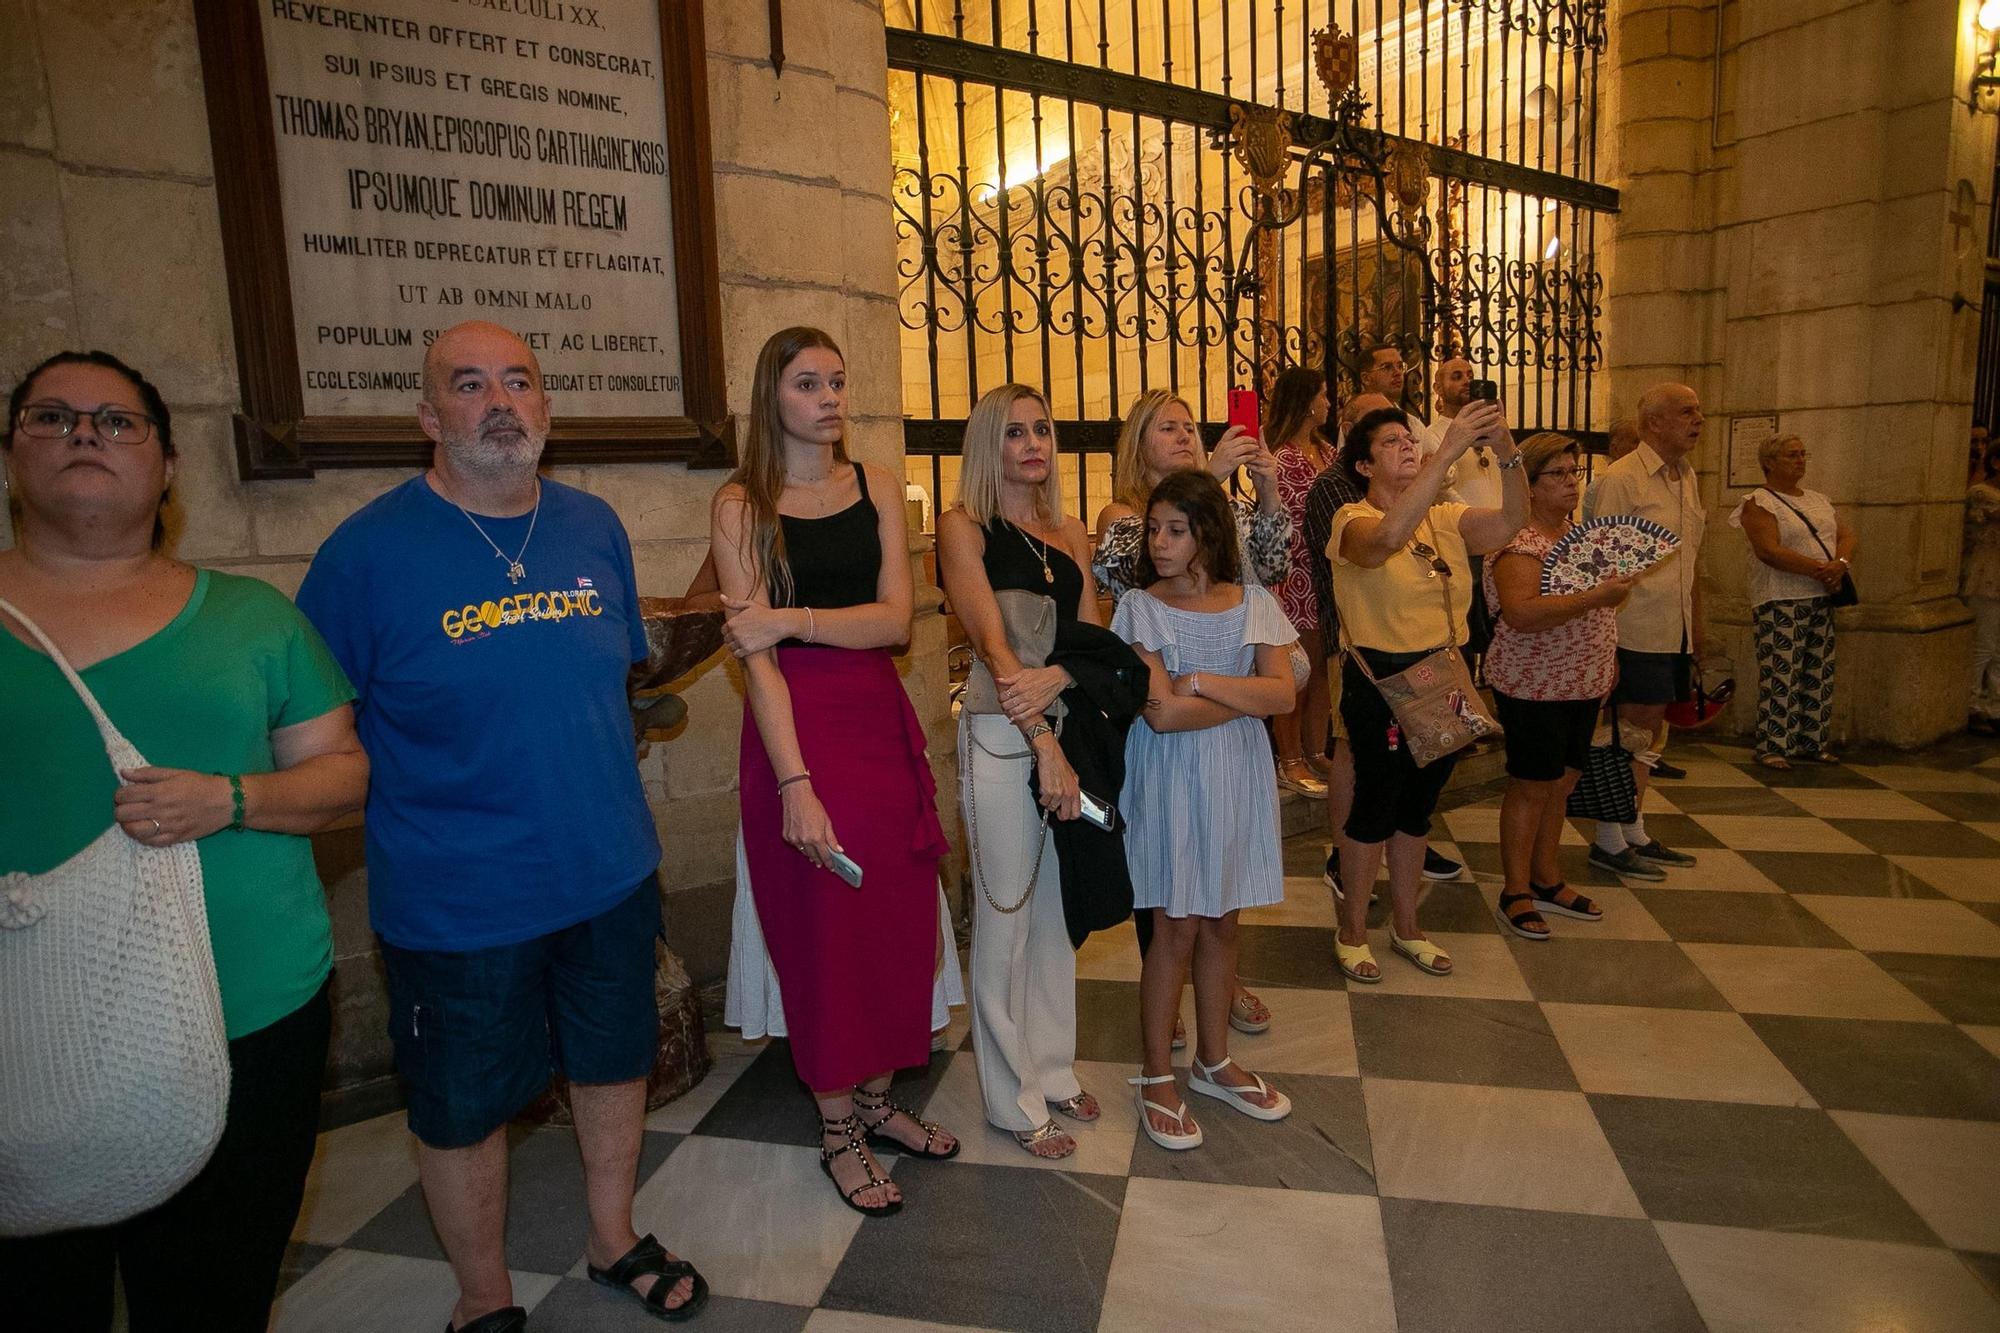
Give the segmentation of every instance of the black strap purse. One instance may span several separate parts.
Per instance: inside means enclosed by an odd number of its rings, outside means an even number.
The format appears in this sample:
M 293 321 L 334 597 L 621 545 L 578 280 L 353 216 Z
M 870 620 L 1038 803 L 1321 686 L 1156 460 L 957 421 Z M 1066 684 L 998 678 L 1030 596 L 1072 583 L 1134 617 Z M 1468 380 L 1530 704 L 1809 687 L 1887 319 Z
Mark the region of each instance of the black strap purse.
M 1763 487 L 1766 493 L 1777 499 L 1795 514 L 1805 526 L 1826 557 L 1831 560 L 1836 558 L 1809 518 L 1796 506 L 1768 487 Z M 1836 608 L 1854 606 L 1858 601 L 1858 593 L 1850 570 L 1843 575 L 1842 583 L 1831 593 L 1832 605 Z

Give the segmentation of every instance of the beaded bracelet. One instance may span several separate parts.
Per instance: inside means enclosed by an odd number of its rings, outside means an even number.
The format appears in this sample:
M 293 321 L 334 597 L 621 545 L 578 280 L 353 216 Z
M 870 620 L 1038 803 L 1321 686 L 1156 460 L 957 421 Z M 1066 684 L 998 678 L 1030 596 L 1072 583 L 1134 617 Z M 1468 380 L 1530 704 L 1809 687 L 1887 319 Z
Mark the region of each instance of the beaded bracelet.
M 228 829 L 242 831 L 245 827 L 245 798 L 241 779 L 238 775 L 215 773 L 214 776 L 225 778 L 230 785 L 232 801 L 232 817 Z

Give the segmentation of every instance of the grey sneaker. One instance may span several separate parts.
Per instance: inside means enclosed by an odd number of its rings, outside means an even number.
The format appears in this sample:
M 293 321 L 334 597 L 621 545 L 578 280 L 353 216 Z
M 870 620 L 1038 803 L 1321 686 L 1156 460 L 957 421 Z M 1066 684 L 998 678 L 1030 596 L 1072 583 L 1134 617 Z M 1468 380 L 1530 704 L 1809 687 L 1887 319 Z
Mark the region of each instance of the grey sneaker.
M 1675 850 L 1667 847 L 1656 838 L 1644 844 L 1631 846 L 1629 850 L 1648 861 L 1675 867 L 1693 867 L 1696 863 L 1696 859 L 1693 855 Z
M 1629 847 L 1619 853 L 1613 854 L 1593 844 L 1586 859 L 1590 865 L 1613 873 L 1626 878 L 1654 881 L 1660 881 L 1666 878 L 1665 872 L 1656 865 L 1640 858 L 1636 851 Z

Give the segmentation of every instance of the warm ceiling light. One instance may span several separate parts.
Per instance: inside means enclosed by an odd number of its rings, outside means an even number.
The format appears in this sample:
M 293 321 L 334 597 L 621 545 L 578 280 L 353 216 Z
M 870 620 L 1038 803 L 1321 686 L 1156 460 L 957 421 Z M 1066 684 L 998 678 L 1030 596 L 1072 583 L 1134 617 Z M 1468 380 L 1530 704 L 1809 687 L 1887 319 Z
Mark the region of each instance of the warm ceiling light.
M 2000 31 L 2000 0 L 1986 0 L 1977 12 L 1976 23 L 1981 30 L 1990 33 Z

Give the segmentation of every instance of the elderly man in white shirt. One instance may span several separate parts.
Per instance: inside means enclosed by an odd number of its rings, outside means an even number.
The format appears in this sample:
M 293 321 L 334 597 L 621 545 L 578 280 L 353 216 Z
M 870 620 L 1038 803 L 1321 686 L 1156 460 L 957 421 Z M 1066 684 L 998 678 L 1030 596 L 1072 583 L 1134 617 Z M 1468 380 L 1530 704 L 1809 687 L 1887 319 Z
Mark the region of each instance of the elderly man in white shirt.
M 1673 530 L 1680 538 L 1679 550 L 1641 575 L 1618 616 L 1619 681 L 1613 696 L 1621 725 L 1653 733 L 1663 720 L 1668 705 L 1687 695 L 1691 672 L 1704 643 L 1696 563 L 1707 517 L 1700 501 L 1692 456 L 1705 422 L 1697 394 L 1684 384 L 1661 384 L 1641 395 L 1637 415 L 1639 447 L 1604 470 L 1587 516 L 1628 515 L 1647 519 Z M 1629 879 L 1664 880 L 1663 866 L 1692 866 L 1696 859 L 1647 837 L 1642 814 L 1630 825 L 1599 821 L 1589 863 Z M 1651 768 L 1635 759 L 1633 771 L 1642 803 Z

